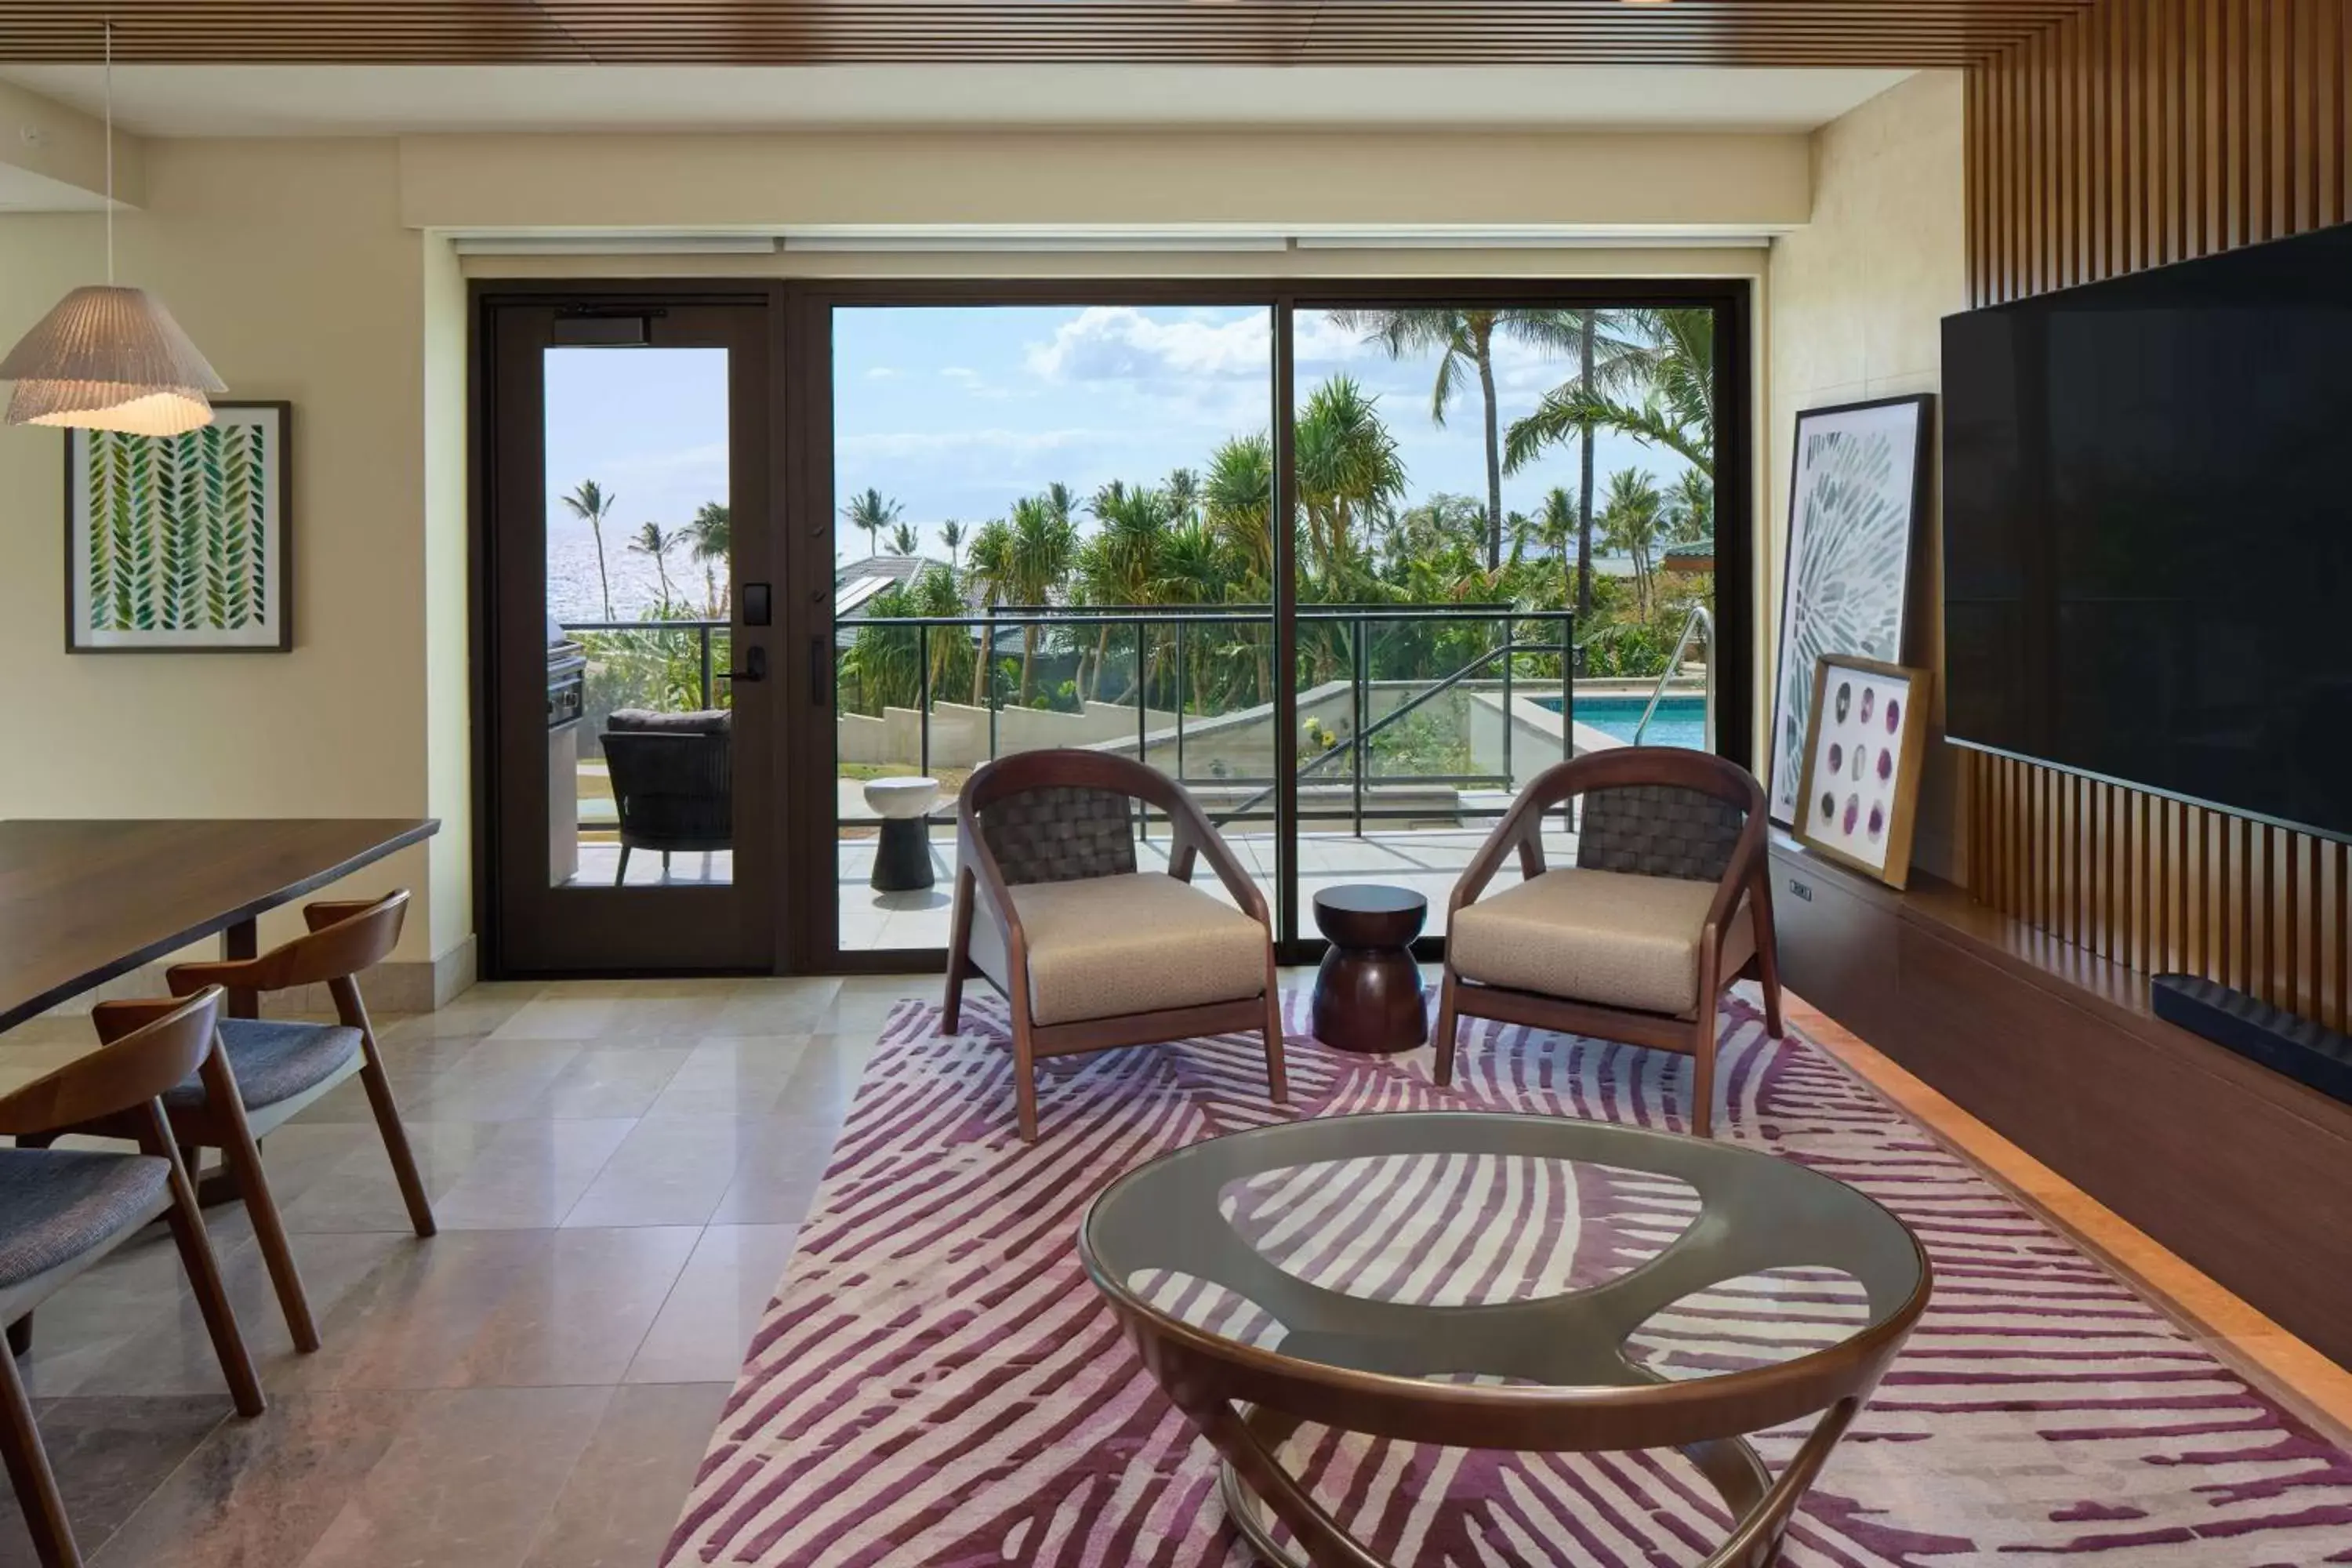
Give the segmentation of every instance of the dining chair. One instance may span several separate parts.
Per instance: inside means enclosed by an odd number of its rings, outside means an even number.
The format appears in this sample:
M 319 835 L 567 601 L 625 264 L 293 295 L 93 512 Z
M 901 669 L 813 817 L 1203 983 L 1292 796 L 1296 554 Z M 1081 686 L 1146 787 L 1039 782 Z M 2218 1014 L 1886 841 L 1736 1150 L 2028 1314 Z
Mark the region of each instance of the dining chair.
M 1037 1137 L 1035 1058 L 1231 1032 L 1262 1032 L 1270 1095 L 1286 1100 L 1281 1008 L 1267 902 L 1186 791 L 1165 774 L 1133 760 L 1090 751 L 1054 748 L 1014 754 L 990 763 L 971 774 L 958 798 L 958 873 L 941 1024 L 948 1033 L 958 1029 L 966 978 L 982 978 L 1009 999 L 1018 1128 L 1024 1141 Z M 1171 826 L 1167 870 L 1139 871 L 1132 802 L 1139 800 L 1164 812 Z M 1190 884 L 1197 860 L 1205 859 L 1235 902 L 1229 905 Z
M 193 1077 L 226 1101 L 236 1098 L 232 1068 L 215 1046 L 225 993 L 210 985 L 182 1000 L 102 1003 L 94 1014 L 103 1046 L 0 1099 L 0 1135 L 43 1140 L 61 1128 L 101 1121 L 118 1121 L 140 1146 L 138 1154 L 22 1146 L 0 1149 L 0 1321 L 14 1324 L 160 1215 L 165 1215 L 239 1415 L 261 1415 L 267 1403 L 220 1277 L 193 1183 L 170 1128 L 162 1099 Z M 0 1352 L 0 1448 L 40 1563 L 47 1568 L 77 1568 L 82 1560 L 13 1353 Z
M 1598 751 L 1554 765 L 1528 784 L 1460 879 L 1451 898 L 1435 1038 L 1437 1082 L 1452 1083 L 1459 1017 L 1467 1015 L 1688 1054 L 1696 1063 L 1688 1126 L 1697 1137 L 1710 1135 L 1720 992 L 1750 973 L 1760 981 L 1767 1030 L 1776 1039 L 1783 1032 L 1761 786 L 1743 767 L 1704 752 L 1658 746 Z M 1541 832 L 1547 813 L 1577 796 L 1583 804 L 1574 867 L 1548 867 Z M 1489 897 L 1487 886 L 1515 852 L 1523 880 Z
M 337 1024 L 226 1016 L 218 1019 L 220 1052 L 234 1078 L 235 1094 L 201 1077 L 179 1083 L 161 1097 L 173 1136 L 183 1151 L 221 1150 L 226 1176 L 246 1204 L 294 1344 L 302 1352 L 316 1351 L 320 1342 L 287 1234 L 263 1165 L 259 1141 L 353 1075 L 360 1076 L 415 1234 L 430 1237 L 436 1228 L 357 979 L 393 951 L 401 931 L 410 894 L 402 889 L 373 901 L 320 901 L 303 907 L 309 931 L 254 959 L 184 963 L 169 968 L 165 980 L 176 996 L 214 987 L 258 995 L 323 983 L 333 1000 Z M 121 1117 L 109 1115 L 62 1131 L 96 1136 L 131 1137 L 137 1130 Z

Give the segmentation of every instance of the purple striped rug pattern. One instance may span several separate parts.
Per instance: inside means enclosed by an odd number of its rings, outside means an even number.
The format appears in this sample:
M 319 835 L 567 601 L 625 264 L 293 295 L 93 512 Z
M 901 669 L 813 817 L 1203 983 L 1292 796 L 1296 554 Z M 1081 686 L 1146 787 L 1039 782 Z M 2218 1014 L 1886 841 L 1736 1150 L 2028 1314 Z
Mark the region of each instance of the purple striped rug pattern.
M 941 1037 L 935 1008 L 911 1001 L 895 1012 L 870 1062 L 787 1276 L 761 1322 L 664 1562 L 788 1568 L 961 1568 L 981 1563 L 1240 1568 L 1250 1561 L 1214 1498 L 1215 1457 L 1157 1393 L 1081 1273 L 1071 1241 L 1086 1201 L 1118 1173 L 1186 1142 L 1298 1116 L 1473 1107 L 1681 1129 L 1688 1063 L 1664 1054 L 1475 1022 L 1454 1090 L 1431 1083 L 1427 1051 L 1391 1060 L 1349 1058 L 1295 1037 L 1288 1110 L 1266 1102 L 1255 1036 L 1207 1038 L 1057 1060 L 1042 1068 L 1040 1143 L 1017 1140 L 1002 1012 L 969 1005 L 965 1035 Z M 1782 1560 L 1795 1568 L 1905 1568 L 2063 1560 L 2115 1568 L 2264 1568 L 2352 1563 L 2352 1461 L 2239 1377 L 2101 1267 L 1797 1036 L 1774 1043 L 1748 1003 L 1733 1000 L 1718 1078 L 1717 1135 L 1801 1162 L 1874 1194 L 1919 1231 L 1937 1266 L 1937 1294 L 1915 1336 L 1801 1512 Z M 1369 1162 L 1269 1174 L 1225 1195 L 1224 1210 L 1266 1255 L 1298 1276 L 1399 1300 L 1496 1300 L 1594 1284 L 1655 1254 L 1693 1217 L 1693 1195 L 1670 1179 L 1580 1163 Z M 1727 1524 L 1706 1486 L 1675 1453 L 1539 1457 L 1422 1447 L 1307 1429 L 1286 1456 L 1358 1535 L 1400 1563 L 1665 1566 L 1703 1558 Z M 1635 1334 L 1634 1349 L 1668 1377 L 1775 1360 L 1839 1333 L 1858 1306 L 1843 1275 L 1780 1270 L 1718 1286 L 1669 1308 Z M 1185 1317 L 1268 1342 L 1281 1331 L 1255 1307 L 1195 1280 L 1139 1281 Z M 1802 1437 L 1794 1426 L 1757 1439 L 1776 1467 Z

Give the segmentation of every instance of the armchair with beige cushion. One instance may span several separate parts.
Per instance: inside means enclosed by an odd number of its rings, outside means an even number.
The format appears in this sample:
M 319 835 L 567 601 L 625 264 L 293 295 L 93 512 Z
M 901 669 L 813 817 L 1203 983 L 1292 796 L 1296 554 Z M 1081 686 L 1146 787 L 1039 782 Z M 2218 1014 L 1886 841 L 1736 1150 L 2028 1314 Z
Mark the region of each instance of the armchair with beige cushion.
M 972 773 L 957 805 L 959 858 L 942 1027 L 958 1029 L 965 979 L 982 978 L 1008 997 L 1019 1129 L 1025 1141 L 1036 1136 L 1035 1058 L 1222 1033 L 1262 1030 L 1270 1090 L 1277 1103 L 1286 1100 L 1281 1011 L 1267 906 L 1262 894 L 1184 790 L 1160 773 L 1127 758 L 1085 751 L 1046 750 L 1005 756 Z M 1167 871 L 1139 871 L 1131 802 L 1139 800 L 1165 813 L 1171 832 Z M 1191 885 L 1198 859 L 1205 859 L 1239 909 Z
M 1696 1060 L 1688 1126 L 1699 1137 L 1710 1134 L 1718 995 L 1751 972 L 1761 983 L 1767 1029 L 1777 1039 L 1782 1029 L 1761 788 L 1745 769 L 1704 752 L 1634 746 L 1595 752 L 1553 766 L 1528 786 L 1460 880 L 1452 897 L 1437 1028 L 1437 1080 L 1451 1083 L 1458 1016 L 1468 1015 L 1689 1054 Z M 1548 868 L 1540 833 L 1545 814 L 1579 795 L 1584 798 L 1575 867 Z M 1488 895 L 1489 882 L 1515 850 L 1523 873 L 1519 885 Z

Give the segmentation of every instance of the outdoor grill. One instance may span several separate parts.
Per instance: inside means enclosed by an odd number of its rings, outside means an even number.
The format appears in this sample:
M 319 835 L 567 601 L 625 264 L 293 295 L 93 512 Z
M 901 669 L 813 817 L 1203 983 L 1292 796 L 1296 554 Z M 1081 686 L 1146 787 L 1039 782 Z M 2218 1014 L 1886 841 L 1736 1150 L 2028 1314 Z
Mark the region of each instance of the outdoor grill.
M 585 650 L 579 642 L 570 639 L 551 616 L 547 622 L 548 823 L 551 885 L 562 885 L 573 879 L 578 870 L 578 735 L 584 715 Z

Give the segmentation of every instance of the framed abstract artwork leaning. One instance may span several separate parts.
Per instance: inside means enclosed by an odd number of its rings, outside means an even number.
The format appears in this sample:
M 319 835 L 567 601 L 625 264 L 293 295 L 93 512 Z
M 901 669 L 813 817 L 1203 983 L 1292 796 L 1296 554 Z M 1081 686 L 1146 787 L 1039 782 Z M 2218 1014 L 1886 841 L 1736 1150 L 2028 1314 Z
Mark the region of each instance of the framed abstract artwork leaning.
M 1767 794 L 1770 818 L 1793 827 L 1800 802 L 1799 784 L 1817 659 L 1835 652 L 1893 663 L 1906 657 L 1912 563 L 1928 503 L 1934 397 L 1915 395 L 1802 411 L 1797 416 L 1784 578 L 1777 647 Z
M 77 429 L 66 432 L 66 624 L 68 652 L 282 652 L 291 649 L 290 405 L 283 402 L 219 402 L 213 424 L 173 437 Z
M 1907 883 L 1932 672 L 1838 654 L 1816 660 L 1806 742 L 1802 752 L 1796 835 L 1809 848 L 1900 889 Z

